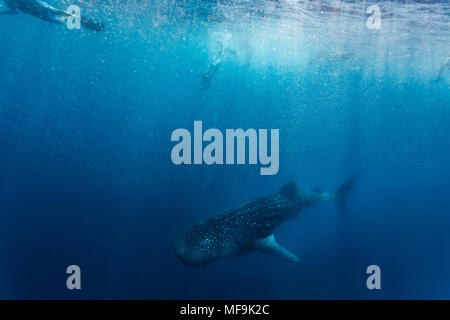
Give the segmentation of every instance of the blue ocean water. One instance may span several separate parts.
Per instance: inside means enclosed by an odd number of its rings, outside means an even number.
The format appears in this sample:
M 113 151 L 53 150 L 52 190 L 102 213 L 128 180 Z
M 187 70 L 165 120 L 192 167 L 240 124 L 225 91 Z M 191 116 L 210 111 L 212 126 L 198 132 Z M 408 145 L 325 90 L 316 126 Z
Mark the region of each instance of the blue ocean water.
M 0 16 L 0 259 L 0 298 L 54 298 L 243 299 L 350 299 L 450 299 L 450 101 L 449 80 L 450 7 L 447 1 L 428 2 L 274 1 L 63 1 L 47 1 L 60 9 L 75 3 L 93 19 L 106 23 L 106 31 L 73 30 L 22 14 Z M 216 213 L 278 191 L 291 178 L 303 188 L 333 190 L 360 169 L 366 170 L 350 196 L 347 214 L 342 217 L 331 202 L 300 213 L 301 219 L 287 222 L 274 231 L 279 243 L 303 259 L 296 265 L 259 253 L 220 261 L 204 267 L 189 267 L 178 261 L 171 249 L 171 238 L 186 227 Z M 275 176 L 261 176 L 256 165 L 174 165 L 171 160 L 171 132 L 178 128 L 192 129 L 194 120 L 202 120 L 204 128 L 276 128 L 280 130 L 280 171 Z M 78 264 L 82 271 L 82 291 L 66 289 L 66 266 Z M 373 264 L 380 265 L 382 290 L 366 289 L 366 267 Z M 202 90 L 202 79 L 223 48 L 229 49 L 208 87 Z M 375 3 L 381 8 L 381 28 L 368 29 L 366 8 Z

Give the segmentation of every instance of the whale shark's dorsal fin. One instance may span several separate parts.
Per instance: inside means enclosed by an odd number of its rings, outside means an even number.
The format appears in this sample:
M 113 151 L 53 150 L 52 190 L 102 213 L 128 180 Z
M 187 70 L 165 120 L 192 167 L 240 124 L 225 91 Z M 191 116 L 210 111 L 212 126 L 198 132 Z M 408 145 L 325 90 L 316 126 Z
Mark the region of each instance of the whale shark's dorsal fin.
M 321 188 L 317 186 L 318 187 L 315 187 L 313 191 L 316 193 L 320 193 L 320 194 L 324 192 Z
M 276 241 L 273 234 L 265 238 L 260 239 L 255 242 L 255 248 L 259 251 L 263 252 L 267 254 L 273 255 L 288 261 L 295 263 L 301 262 L 299 258 L 287 250 L 279 245 Z
M 288 200 L 292 200 L 296 198 L 298 195 L 298 189 L 295 182 L 291 180 L 284 185 L 280 191 L 280 194 L 287 198 Z

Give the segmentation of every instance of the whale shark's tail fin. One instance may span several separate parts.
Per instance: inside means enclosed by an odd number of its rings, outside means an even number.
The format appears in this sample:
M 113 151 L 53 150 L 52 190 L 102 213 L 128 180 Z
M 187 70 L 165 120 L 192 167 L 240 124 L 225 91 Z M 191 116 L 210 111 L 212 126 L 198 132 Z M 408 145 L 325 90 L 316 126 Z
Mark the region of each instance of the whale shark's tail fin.
M 87 29 L 91 30 L 96 32 L 103 31 L 105 27 L 105 25 L 100 23 L 95 22 L 87 18 L 83 17 L 81 17 L 81 25 Z
M 356 174 L 341 185 L 335 192 L 336 203 L 339 211 L 342 215 L 344 215 L 346 210 L 347 204 L 347 199 L 348 195 L 353 188 L 355 184 L 363 172 L 359 172 Z

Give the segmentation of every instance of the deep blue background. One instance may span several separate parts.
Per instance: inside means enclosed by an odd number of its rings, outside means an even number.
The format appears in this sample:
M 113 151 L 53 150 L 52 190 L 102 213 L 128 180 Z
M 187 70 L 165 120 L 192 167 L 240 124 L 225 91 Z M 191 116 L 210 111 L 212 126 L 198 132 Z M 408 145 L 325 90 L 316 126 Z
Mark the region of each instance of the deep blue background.
M 107 32 L 72 31 L 23 15 L 0 17 L 0 266 L 0 298 L 410 298 L 450 298 L 450 146 L 449 137 L 450 97 L 447 80 L 433 81 L 448 57 L 449 30 L 436 25 L 428 35 L 422 25 L 405 37 L 394 19 L 386 22 L 378 32 L 366 29 L 364 13 L 351 20 L 361 38 L 345 34 L 337 36 L 336 30 L 352 30 L 352 25 L 306 29 L 297 36 L 306 38 L 299 50 L 290 48 L 289 35 L 264 33 L 264 16 L 247 35 L 245 21 L 236 34 L 249 40 L 252 57 L 245 63 L 233 56 L 225 61 L 207 90 L 200 91 L 202 76 L 214 58 L 210 28 L 235 30 L 232 22 L 210 24 L 204 16 L 176 19 L 175 7 L 158 11 L 170 19 L 156 24 L 154 9 L 129 5 L 126 12 L 112 6 L 92 15 L 107 22 Z M 349 211 L 341 218 L 332 202 L 302 213 L 301 219 L 283 224 L 275 233 L 279 242 L 304 260 L 297 266 L 260 253 L 223 261 L 202 268 L 186 267 L 171 252 L 170 239 L 190 224 L 202 218 L 279 190 L 292 177 L 303 187 L 333 190 L 360 168 L 366 170 L 349 200 Z M 170 160 L 171 132 L 177 128 L 193 129 L 193 120 L 202 120 L 205 128 L 280 128 L 280 170 L 278 176 L 259 176 L 259 166 L 174 166 Z M 82 268 L 82 291 L 67 291 L 65 268 L 72 263 Z M 365 287 L 367 265 L 378 264 L 382 271 L 382 290 L 374 292 Z M 349 60 L 337 58 L 332 43 L 353 53 Z M 256 33 L 270 40 L 254 43 Z

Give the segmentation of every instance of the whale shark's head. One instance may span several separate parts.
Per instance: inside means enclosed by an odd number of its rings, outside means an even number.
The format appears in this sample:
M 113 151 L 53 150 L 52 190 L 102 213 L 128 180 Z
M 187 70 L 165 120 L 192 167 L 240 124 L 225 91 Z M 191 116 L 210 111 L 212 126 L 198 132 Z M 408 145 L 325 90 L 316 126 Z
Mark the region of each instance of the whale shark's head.
M 173 239 L 172 243 L 172 247 L 178 259 L 185 264 L 195 266 L 202 266 L 208 264 L 233 253 L 235 246 L 231 243 L 223 232 L 218 232 L 215 224 L 210 222 L 215 220 L 213 219 L 204 223 L 198 224 L 192 227 Z
M 225 254 L 226 254 L 219 243 L 218 239 L 212 235 L 209 235 L 198 230 L 191 229 L 176 237 L 172 242 L 172 247 L 176 256 L 185 264 L 199 266 L 208 264 L 220 258 Z

